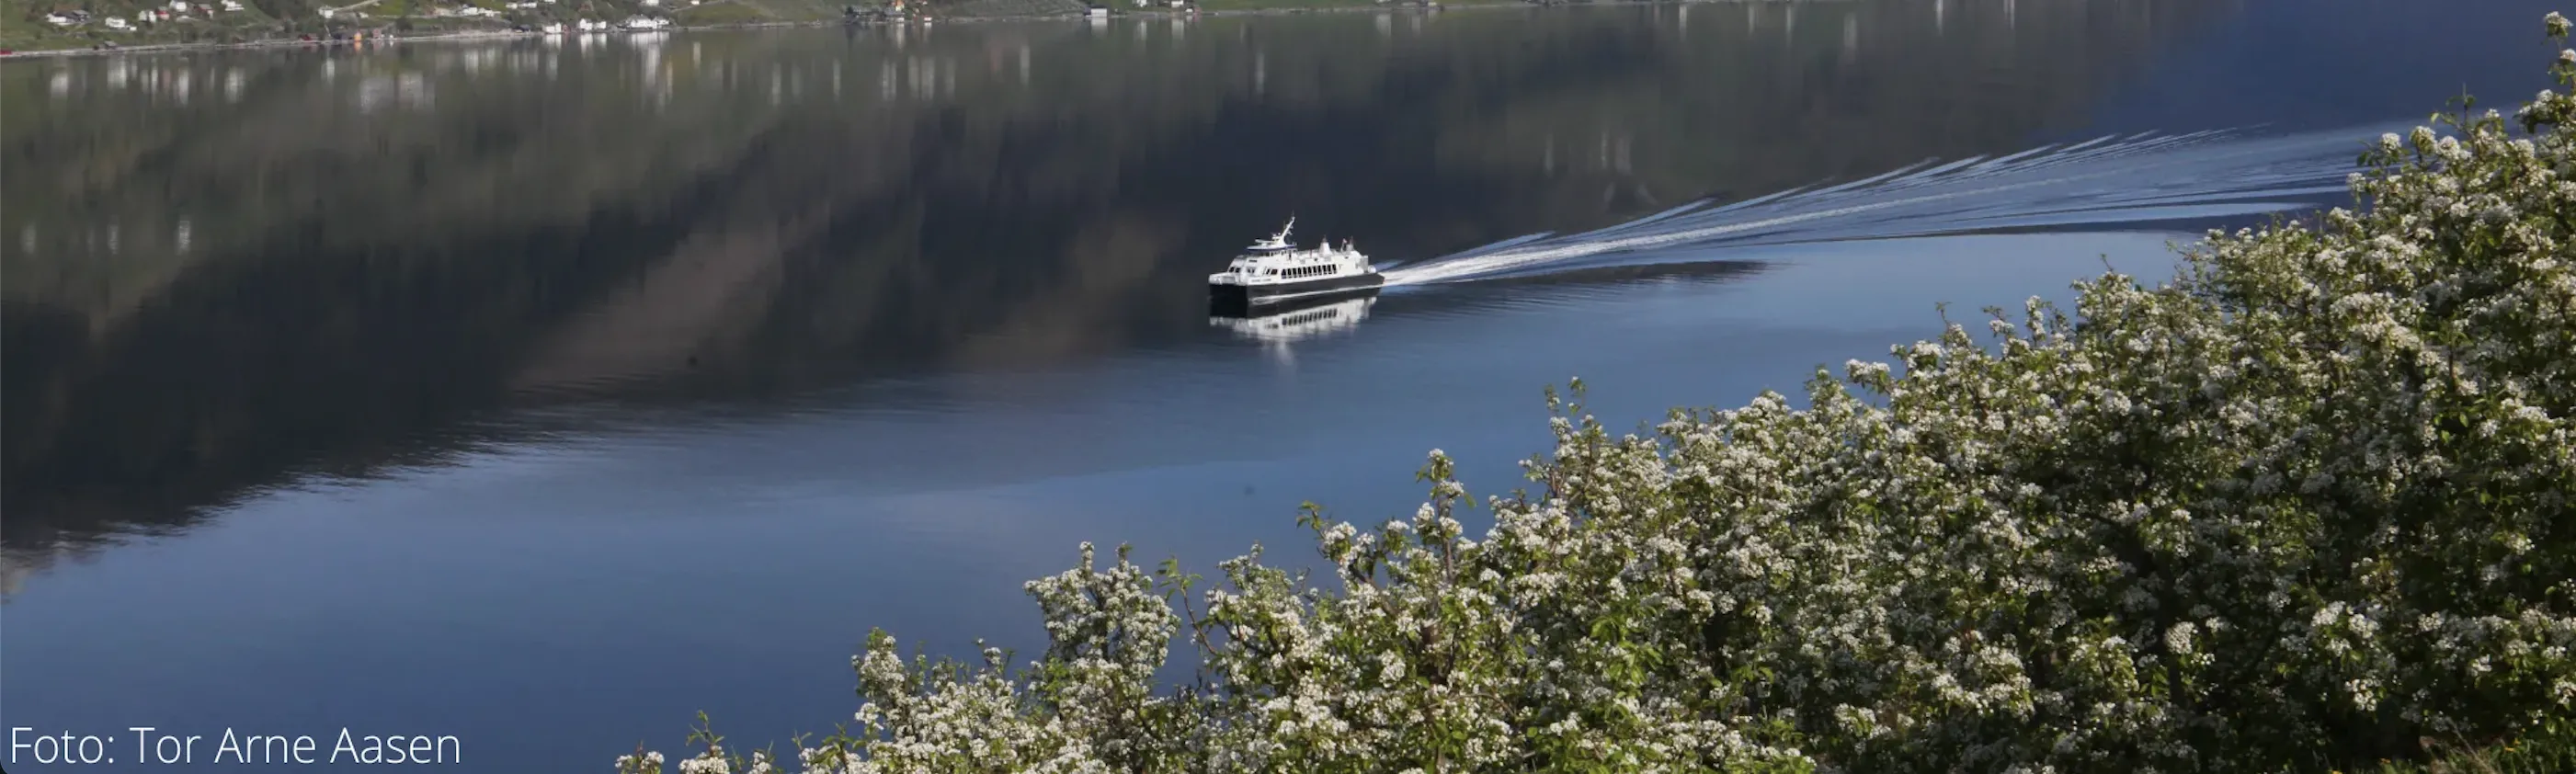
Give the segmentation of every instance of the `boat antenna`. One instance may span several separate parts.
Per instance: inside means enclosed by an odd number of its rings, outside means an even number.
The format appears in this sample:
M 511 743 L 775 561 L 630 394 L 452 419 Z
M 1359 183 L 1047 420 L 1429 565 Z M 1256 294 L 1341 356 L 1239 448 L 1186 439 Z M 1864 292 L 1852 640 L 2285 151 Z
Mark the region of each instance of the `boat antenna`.
M 1293 228 L 1295 217 L 1292 212 L 1292 216 L 1288 219 L 1287 223 L 1275 238 L 1285 242 Z

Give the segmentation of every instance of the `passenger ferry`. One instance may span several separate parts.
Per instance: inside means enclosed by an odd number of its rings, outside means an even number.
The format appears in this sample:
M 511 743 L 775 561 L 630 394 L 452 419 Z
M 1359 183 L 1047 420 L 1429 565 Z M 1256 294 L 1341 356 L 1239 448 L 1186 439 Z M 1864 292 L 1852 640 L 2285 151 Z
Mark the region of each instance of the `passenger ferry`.
M 1251 245 L 1223 271 L 1209 276 L 1212 305 L 1220 309 L 1272 304 L 1283 298 L 1335 294 L 1381 287 L 1384 278 L 1363 254 L 1346 241 L 1337 247 L 1328 243 L 1309 249 L 1298 249 L 1289 241 L 1294 224 L 1293 216 L 1279 233 Z

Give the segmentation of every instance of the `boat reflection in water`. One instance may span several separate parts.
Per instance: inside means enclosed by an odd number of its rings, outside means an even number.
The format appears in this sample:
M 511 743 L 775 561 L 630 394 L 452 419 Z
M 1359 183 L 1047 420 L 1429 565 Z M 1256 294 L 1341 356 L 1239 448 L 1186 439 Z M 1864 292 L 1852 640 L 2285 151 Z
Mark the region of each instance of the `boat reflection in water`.
M 1252 307 L 1248 312 L 1244 307 L 1219 303 L 1212 305 L 1210 325 L 1230 329 L 1237 337 L 1266 344 L 1284 357 L 1287 344 L 1349 331 L 1365 319 L 1378 299 L 1379 288 L 1369 287 L 1338 292 L 1285 299 Z

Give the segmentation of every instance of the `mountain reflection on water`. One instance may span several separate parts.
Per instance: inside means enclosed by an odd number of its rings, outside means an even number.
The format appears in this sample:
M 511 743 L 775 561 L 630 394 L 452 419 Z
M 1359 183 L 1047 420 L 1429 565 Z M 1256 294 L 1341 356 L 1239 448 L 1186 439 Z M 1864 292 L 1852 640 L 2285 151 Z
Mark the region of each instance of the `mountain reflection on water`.
M 1386 260 L 1416 260 L 1535 230 L 1593 227 L 1714 192 L 1721 200 L 1882 171 L 1927 157 L 2015 151 L 2036 137 L 2081 129 L 2102 93 L 2231 3 L 2186 1 L 1691 5 L 1137 22 L 739 33 L 62 60 L 0 69 L 0 137 L 5 393 L 5 544 L 23 557 L 125 531 L 176 529 L 255 490 L 307 474 L 346 476 L 435 460 L 528 429 L 484 417 L 557 402 L 772 401 L 888 375 L 1061 363 L 1205 341 L 1204 273 L 1289 212 Z

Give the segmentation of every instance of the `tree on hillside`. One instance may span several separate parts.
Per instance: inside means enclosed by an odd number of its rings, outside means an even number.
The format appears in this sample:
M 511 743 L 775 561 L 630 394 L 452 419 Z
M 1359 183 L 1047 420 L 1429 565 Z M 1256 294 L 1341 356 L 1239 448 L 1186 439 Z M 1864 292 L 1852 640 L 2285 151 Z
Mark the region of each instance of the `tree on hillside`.
M 249 0 L 252 5 L 268 16 L 291 23 L 310 18 L 318 17 L 321 4 L 315 0 Z

